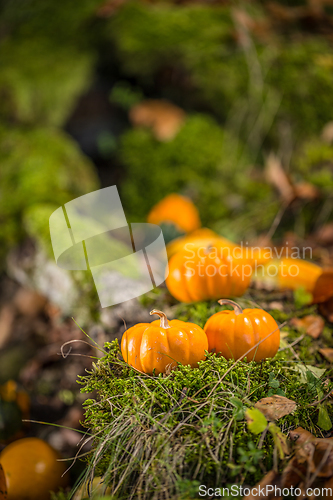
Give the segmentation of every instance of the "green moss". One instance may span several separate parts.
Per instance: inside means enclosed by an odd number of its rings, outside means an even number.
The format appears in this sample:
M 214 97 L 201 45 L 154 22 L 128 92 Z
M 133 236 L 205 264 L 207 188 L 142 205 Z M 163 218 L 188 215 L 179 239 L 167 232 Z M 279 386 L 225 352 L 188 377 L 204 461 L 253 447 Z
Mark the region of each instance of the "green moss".
M 92 53 L 80 50 L 72 45 L 56 45 L 48 40 L 35 38 L 20 40 L 8 40 L 0 44 L 0 63 L 2 70 L 0 76 L 0 93 L 4 97 L 0 115 L 2 119 L 31 124 L 43 124 L 59 126 L 63 125 L 72 112 L 78 97 L 87 89 L 91 82 L 94 59 Z
M 259 480 L 263 473 L 259 467 L 253 467 L 253 450 L 257 451 L 258 437 L 247 432 L 244 411 L 263 397 L 279 392 L 296 401 L 298 406 L 294 414 L 286 416 L 278 421 L 282 430 L 301 425 L 317 435 L 319 431 L 316 425 L 318 414 L 316 407 L 307 405 L 316 399 L 316 391 L 324 382 L 316 378 L 302 380 L 298 372 L 291 370 L 284 358 L 265 361 L 260 364 L 240 362 L 235 366 L 233 361 L 211 354 L 195 368 L 180 365 L 168 375 L 150 376 L 135 371 L 120 359 L 118 340 L 105 345 L 106 353 L 94 366 L 87 376 L 81 378 L 82 392 L 95 394 L 94 399 L 85 400 L 85 426 L 89 428 L 94 438 L 94 445 L 89 461 L 87 479 L 93 475 L 103 475 L 115 498 L 125 498 L 130 494 L 141 494 L 143 499 L 162 498 L 166 490 L 171 496 L 181 492 L 180 482 L 205 480 L 205 484 L 212 486 L 245 480 L 248 485 Z M 254 460 L 259 460 L 263 468 L 270 470 L 273 463 L 273 441 L 267 436 L 262 449 Z
M 131 129 L 122 136 L 119 151 L 120 158 L 126 169 L 127 175 L 121 186 L 121 193 L 126 213 L 133 219 L 144 218 L 153 205 L 171 192 L 184 192 L 191 195 L 198 207 L 203 223 L 211 225 L 220 220 L 238 214 L 247 203 L 255 200 L 256 204 L 261 203 L 270 198 L 271 190 L 265 183 L 256 182 L 247 176 L 250 160 L 245 148 L 232 136 L 224 131 L 212 118 L 205 115 L 193 115 L 188 117 L 184 126 L 172 141 L 164 143 L 157 141 L 150 132 L 142 129 Z M 233 192 L 239 196 L 236 202 L 229 194 Z
M 62 132 L 51 129 L 42 128 L 30 129 L 0 127 L 1 184 L 0 195 L 0 219 L 2 224 L 1 239 L 2 249 L 8 245 L 17 243 L 27 233 L 49 241 L 48 218 L 52 211 L 68 201 L 98 187 L 98 180 L 91 163 L 79 150 L 75 142 Z
M 301 35 L 290 37 L 287 31 L 274 33 L 268 42 L 263 43 L 253 35 L 253 45 L 247 45 L 246 53 L 235 34 L 236 30 L 230 7 L 188 5 L 176 8 L 166 3 L 157 5 L 127 2 L 110 21 L 109 34 L 117 51 L 120 65 L 124 75 L 135 75 L 143 86 L 149 87 L 164 68 L 173 68 L 176 74 L 182 75 L 185 82 L 182 89 L 182 79 L 177 80 L 178 88 L 174 89 L 172 81 L 167 82 L 161 89 L 168 95 L 191 108 L 205 105 L 213 113 L 228 123 L 231 130 L 240 135 L 260 158 L 262 142 L 276 146 L 280 139 L 279 126 L 289 126 L 295 141 L 317 132 L 331 119 L 330 111 L 333 105 L 332 83 L 333 69 L 330 44 L 324 38 Z M 265 13 L 259 5 L 251 6 L 242 5 L 242 9 L 255 21 L 265 19 Z

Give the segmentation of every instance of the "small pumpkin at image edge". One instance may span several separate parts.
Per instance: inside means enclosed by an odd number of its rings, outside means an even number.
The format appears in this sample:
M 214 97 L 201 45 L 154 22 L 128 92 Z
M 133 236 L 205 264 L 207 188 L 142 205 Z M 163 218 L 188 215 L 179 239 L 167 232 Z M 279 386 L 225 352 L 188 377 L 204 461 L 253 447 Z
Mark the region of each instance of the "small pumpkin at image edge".
M 206 335 L 202 328 L 195 324 L 178 320 L 171 320 L 169 323 L 166 316 L 162 311 L 154 310 L 149 313 L 159 315 L 160 319 L 150 323 L 141 323 L 134 326 L 124 332 L 121 343 L 122 356 L 127 363 L 142 372 L 150 374 L 154 373 L 157 375 L 163 373 L 176 367 L 178 362 L 179 363 L 196 367 L 199 361 L 205 359 L 205 352 L 208 348 L 208 343 Z
M 252 274 L 252 263 L 240 253 L 234 257 L 231 252 L 230 248 L 225 247 L 223 243 L 219 245 L 215 243 L 211 246 L 193 245 L 189 247 L 185 247 L 173 255 L 169 261 L 169 273 L 166 279 L 166 284 L 169 291 L 173 297 L 182 302 L 189 302 L 202 301 L 214 299 L 221 297 L 235 297 L 243 295 L 249 286 Z
M 175 225 L 178 229 L 188 233 L 198 229 L 201 225 L 199 214 L 197 209 L 190 199 L 174 193 L 167 196 L 154 206 L 149 213 L 147 218 L 147 222 L 152 224 L 171 223 Z
M 246 356 L 247 361 L 254 361 L 258 362 L 264 359 L 274 357 L 278 350 L 280 342 L 280 331 L 278 326 L 273 317 L 268 313 L 261 309 L 242 309 L 239 305 L 230 300 L 218 300 L 219 304 L 229 304 L 233 306 L 233 311 L 225 310 L 218 312 L 209 318 L 204 327 L 208 341 L 208 351 L 213 351 L 220 354 L 227 359 L 239 359 L 246 353 L 250 351 Z M 263 340 L 259 345 L 256 344 Z
M 5 475 L 8 496 L 8 500 L 50 500 L 50 491 L 56 491 L 67 485 L 68 480 L 66 476 L 62 476 L 66 469 L 65 463 L 58 461 L 59 457 L 58 453 L 46 442 L 38 438 L 22 438 L 8 445 L 0 454 L 0 462 Z

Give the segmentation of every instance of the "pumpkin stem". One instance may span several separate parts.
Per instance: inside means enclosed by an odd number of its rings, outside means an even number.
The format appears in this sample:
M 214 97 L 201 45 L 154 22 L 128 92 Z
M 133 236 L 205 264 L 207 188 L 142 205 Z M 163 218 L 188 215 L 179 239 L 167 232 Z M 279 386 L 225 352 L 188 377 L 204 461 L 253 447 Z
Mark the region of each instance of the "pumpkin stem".
M 233 301 L 228 299 L 221 299 L 217 302 L 221 305 L 227 304 L 232 306 L 234 309 L 235 314 L 238 315 L 243 313 L 243 311 L 240 305 Z
M 160 327 L 165 328 L 163 329 L 171 328 L 168 322 L 166 315 L 161 311 L 155 309 L 150 312 L 150 315 L 154 315 L 155 314 L 159 316 L 160 318 Z

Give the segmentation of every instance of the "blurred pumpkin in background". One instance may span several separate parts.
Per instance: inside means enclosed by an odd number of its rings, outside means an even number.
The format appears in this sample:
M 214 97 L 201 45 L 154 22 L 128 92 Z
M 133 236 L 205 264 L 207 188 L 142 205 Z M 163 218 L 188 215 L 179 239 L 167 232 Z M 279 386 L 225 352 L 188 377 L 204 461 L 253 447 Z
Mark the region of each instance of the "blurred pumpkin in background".
M 258 279 L 264 282 L 270 283 L 281 289 L 286 289 L 297 290 L 302 288 L 311 294 L 313 303 L 324 302 L 333 296 L 333 269 L 329 268 L 325 269 L 311 262 L 300 259 L 284 257 L 286 258 L 274 259 L 267 263 Z
M 17 383 L 13 380 L 8 380 L 6 383 L 0 386 L 0 441 L 5 443 L 23 436 L 23 431 L 24 423 L 21 421 L 29 418 L 30 403 L 30 399 L 27 393 L 19 389 Z
M 59 490 L 62 487 L 66 487 L 68 480 L 68 476 L 61 477 L 67 469 L 63 462 L 58 461 L 59 457 L 58 453 L 47 443 L 40 439 L 31 437 L 20 439 L 8 445 L 0 454 L 0 460 L 5 476 L 8 495 L 8 500 L 50 500 L 50 492 Z
M 163 233 L 167 242 L 179 235 L 192 232 L 200 227 L 201 223 L 198 210 L 189 198 L 173 193 L 164 198 L 152 208 L 148 215 L 147 219 L 148 223 L 165 226 Z
M 166 280 L 166 284 L 169 291 L 176 299 L 182 302 L 189 302 L 209 300 L 223 297 L 242 296 L 247 289 L 250 283 L 252 272 L 252 261 L 244 257 L 241 251 L 237 252 L 230 251 L 233 249 L 215 241 L 212 245 L 193 244 L 185 247 L 174 254 L 169 261 L 169 274 Z
M 232 305 L 233 310 L 224 310 L 218 312 L 209 318 L 204 327 L 207 336 L 209 347 L 209 351 L 219 353 L 227 359 L 239 359 L 250 351 L 246 356 L 247 361 L 253 360 L 258 362 L 264 359 L 274 357 L 278 350 L 280 342 L 280 333 L 279 328 L 273 317 L 265 311 L 259 308 L 251 309 L 248 308 L 243 310 L 238 304 L 230 300 L 220 300 L 218 304 L 225 304 Z M 259 341 L 263 341 L 257 346 Z

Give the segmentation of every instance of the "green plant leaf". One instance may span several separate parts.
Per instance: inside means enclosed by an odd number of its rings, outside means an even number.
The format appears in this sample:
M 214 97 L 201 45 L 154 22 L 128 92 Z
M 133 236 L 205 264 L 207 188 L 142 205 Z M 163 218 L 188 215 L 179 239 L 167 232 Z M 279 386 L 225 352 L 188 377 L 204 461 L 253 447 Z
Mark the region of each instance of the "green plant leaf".
M 319 427 L 324 430 L 327 431 L 331 429 L 333 425 L 327 410 L 325 406 L 321 405 L 319 406 L 318 425 Z
M 253 433 L 255 434 L 259 434 L 263 432 L 266 428 L 268 424 L 267 420 L 263 414 L 262 412 L 255 408 L 251 408 L 246 411 L 245 415 L 247 422 L 248 429 Z

